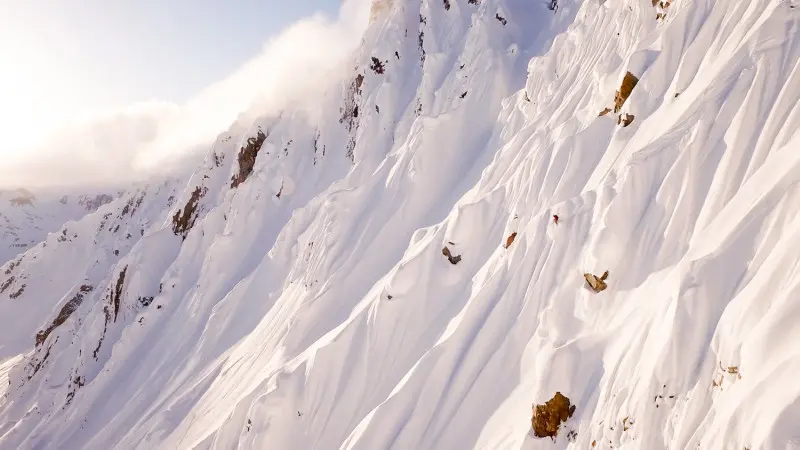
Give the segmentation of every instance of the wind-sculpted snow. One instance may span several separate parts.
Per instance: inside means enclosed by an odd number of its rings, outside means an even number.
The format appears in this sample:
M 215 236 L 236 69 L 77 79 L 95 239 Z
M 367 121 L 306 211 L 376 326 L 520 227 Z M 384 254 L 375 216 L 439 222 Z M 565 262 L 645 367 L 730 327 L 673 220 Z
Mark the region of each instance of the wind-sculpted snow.
M 203 164 L 173 198 L 168 184 L 143 198 L 138 219 L 121 218 L 122 199 L 77 222 L 78 237 L 57 234 L 2 269 L 15 278 L 0 298 L 3 316 L 0 380 L 10 380 L 0 404 L 0 448 L 167 448 L 429 449 L 498 448 L 784 449 L 800 446 L 800 350 L 797 326 L 800 317 L 800 140 L 800 48 L 797 33 L 800 10 L 792 1 L 677 0 L 670 3 L 649 1 L 398 0 L 381 3 L 353 61 L 351 76 L 314 105 L 235 125 L 214 144 Z M 107 228 L 118 226 L 145 230 L 129 246 Z M 108 211 L 115 222 L 99 226 Z M 20 298 L 8 296 L 26 284 Z

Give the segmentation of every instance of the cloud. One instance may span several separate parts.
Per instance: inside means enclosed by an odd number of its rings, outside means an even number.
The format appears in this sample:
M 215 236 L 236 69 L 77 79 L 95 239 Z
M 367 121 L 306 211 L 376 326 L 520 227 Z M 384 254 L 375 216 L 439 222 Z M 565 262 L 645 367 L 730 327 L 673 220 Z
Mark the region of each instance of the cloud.
M 261 53 L 244 64 L 224 79 L 208 86 L 184 104 L 153 101 L 134 105 L 120 110 L 95 113 L 90 117 L 74 119 L 29 145 L 4 162 L 0 161 L 0 187 L 40 187 L 64 185 L 117 185 L 171 172 L 189 170 L 199 163 L 205 152 L 218 134 L 224 131 L 245 111 L 267 114 L 279 111 L 290 103 L 306 101 L 336 81 L 337 70 L 356 47 L 368 20 L 369 0 L 350 0 L 343 3 L 337 20 L 317 15 L 295 22 L 264 44 Z

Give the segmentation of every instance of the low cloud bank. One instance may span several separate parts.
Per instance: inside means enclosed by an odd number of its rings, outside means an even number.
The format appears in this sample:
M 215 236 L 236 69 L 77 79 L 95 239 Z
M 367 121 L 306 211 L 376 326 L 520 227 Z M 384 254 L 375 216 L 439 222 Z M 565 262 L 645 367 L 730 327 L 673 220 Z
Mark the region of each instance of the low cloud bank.
M 0 188 L 70 186 L 118 186 L 152 177 L 188 172 L 197 165 L 216 136 L 225 130 L 244 112 L 267 114 L 277 112 L 292 102 L 303 102 L 320 94 L 336 80 L 345 60 L 357 46 L 368 19 L 370 0 L 352 0 L 344 3 L 336 20 L 317 15 L 296 22 L 265 43 L 260 54 L 248 61 L 226 78 L 207 87 L 184 104 L 154 101 L 134 105 L 121 110 L 104 112 L 63 125 L 25 148 L 14 150 L 14 155 L 5 162 L 0 161 Z

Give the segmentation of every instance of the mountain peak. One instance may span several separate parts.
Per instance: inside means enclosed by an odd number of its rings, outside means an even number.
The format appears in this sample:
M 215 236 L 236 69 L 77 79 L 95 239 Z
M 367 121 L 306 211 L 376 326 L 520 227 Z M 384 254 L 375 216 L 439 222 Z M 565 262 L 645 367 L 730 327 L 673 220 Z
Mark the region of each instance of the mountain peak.
M 16 207 L 25 206 L 33 206 L 36 196 L 31 192 L 23 188 L 19 188 L 12 191 L 6 192 L 11 198 L 8 200 L 11 205 Z

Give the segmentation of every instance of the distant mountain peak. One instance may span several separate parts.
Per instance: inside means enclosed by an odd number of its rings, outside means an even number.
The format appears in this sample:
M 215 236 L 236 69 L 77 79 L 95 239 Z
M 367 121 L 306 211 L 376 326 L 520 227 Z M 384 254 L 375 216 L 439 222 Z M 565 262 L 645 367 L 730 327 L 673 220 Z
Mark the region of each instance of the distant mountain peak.
M 95 211 L 102 206 L 111 202 L 115 198 L 112 194 L 100 193 L 70 194 L 60 195 L 53 192 L 35 193 L 27 189 L 22 188 L 8 191 L 0 192 L 0 265 L 18 253 L 23 252 L 45 239 L 48 233 L 56 231 L 68 221 L 79 219 L 87 214 Z
M 10 192 L 11 196 L 9 203 L 13 206 L 19 207 L 20 206 L 33 206 L 34 202 L 36 199 L 36 195 L 26 189 L 22 188 L 18 188 Z

